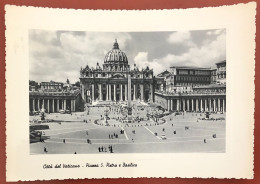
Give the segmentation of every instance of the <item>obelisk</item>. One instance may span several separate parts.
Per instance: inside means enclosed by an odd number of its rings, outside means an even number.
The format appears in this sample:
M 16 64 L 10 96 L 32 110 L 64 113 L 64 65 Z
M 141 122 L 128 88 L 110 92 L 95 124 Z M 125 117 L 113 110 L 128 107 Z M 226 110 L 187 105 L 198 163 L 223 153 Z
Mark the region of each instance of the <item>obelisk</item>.
M 128 123 L 131 123 L 132 121 L 132 107 L 131 100 L 132 102 L 131 95 L 131 77 L 129 73 L 128 76 L 128 102 L 127 106 L 128 112 Z

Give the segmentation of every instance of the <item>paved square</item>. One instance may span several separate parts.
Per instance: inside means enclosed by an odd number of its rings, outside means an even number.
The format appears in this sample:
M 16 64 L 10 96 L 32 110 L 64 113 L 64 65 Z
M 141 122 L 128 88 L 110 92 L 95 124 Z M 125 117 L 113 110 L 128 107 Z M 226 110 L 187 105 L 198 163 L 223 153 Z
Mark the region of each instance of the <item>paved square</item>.
M 160 119 L 157 124 L 154 120 L 146 118 L 147 111 L 156 109 L 148 106 L 137 106 L 133 113 L 136 116 L 144 118 L 143 121 L 131 123 L 123 123 L 120 118 L 124 116 L 118 105 L 112 105 L 110 106 L 98 106 L 88 107 L 85 112 L 77 112 L 70 114 L 62 114 L 54 113 L 46 115 L 46 118 L 53 120 L 53 122 L 43 123 L 49 126 L 49 129 L 43 131 L 48 138 L 44 142 L 30 143 L 30 150 L 31 154 L 82 154 L 93 153 L 98 154 L 129 153 L 168 153 L 187 152 L 196 153 L 194 152 L 220 153 L 225 152 L 225 126 L 226 128 L 225 114 L 211 114 L 210 117 L 216 120 L 201 120 L 205 117 L 205 113 L 199 113 L 185 112 L 178 116 L 174 112 Z M 109 112 L 108 126 L 105 122 L 104 114 L 105 110 Z M 30 116 L 31 120 L 40 118 L 36 116 Z M 109 147 L 112 146 L 112 153 Z M 43 151 L 46 147 L 46 152 Z M 163 118 L 165 121 L 163 124 Z M 215 133 L 216 137 L 213 136 Z

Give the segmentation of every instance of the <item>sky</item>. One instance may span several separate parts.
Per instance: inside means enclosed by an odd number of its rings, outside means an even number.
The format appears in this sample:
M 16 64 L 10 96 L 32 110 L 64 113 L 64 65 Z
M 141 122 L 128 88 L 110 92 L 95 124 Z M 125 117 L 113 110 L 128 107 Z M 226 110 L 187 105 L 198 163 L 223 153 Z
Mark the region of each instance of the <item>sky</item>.
M 71 31 L 30 30 L 29 31 L 29 71 L 30 79 L 39 82 L 46 82 L 52 80 L 58 82 L 65 82 L 68 78 L 71 83 L 79 82 L 80 68 L 86 66 L 95 67 L 98 61 L 102 65 L 107 52 L 111 50 L 116 38 L 120 48 L 127 56 L 131 69 L 135 63 L 140 68 L 148 67 L 153 69 L 155 76 L 163 71 L 168 70 L 172 66 L 183 66 L 206 67 L 216 68 L 215 63 L 222 61 L 226 59 L 226 29 L 213 29 L 215 30 L 183 31 L 161 32 L 93 32 Z

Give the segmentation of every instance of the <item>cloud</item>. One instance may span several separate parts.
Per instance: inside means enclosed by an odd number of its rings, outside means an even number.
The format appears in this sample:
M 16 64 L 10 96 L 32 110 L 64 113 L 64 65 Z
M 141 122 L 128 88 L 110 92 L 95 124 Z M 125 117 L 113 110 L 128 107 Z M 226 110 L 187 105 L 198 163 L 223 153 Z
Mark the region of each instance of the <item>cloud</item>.
M 174 44 L 182 44 L 192 46 L 195 44 L 192 41 L 191 37 L 191 33 L 188 31 L 183 31 L 181 32 L 177 31 L 179 32 L 175 32 L 171 34 L 170 34 L 167 40 L 169 43 Z
M 56 31 L 32 30 L 29 32 L 30 42 L 29 50 L 30 60 L 30 79 L 35 80 L 39 82 L 44 81 L 48 81 L 53 80 L 65 82 L 68 76 L 71 82 L 75 82 L 79 80 L 79 75 L 80 67 L 84 67 L 88 64 L 90 67 L 94 67 L 97 62 L 102 63 L 107 52 L 112 49 L 113 44 L 116 37 L 120 47 L 120 49 L 124 49 L 128 40 L 131 40 L 131 36 L 127 33 L 85 32 Z
M 134 58 L 135 63 L 138 68 L 143 69 L 141 68 L 146 68 L 147 66 L 151 69 L 153 69 L 154 73 L 158 73 L 157 74 L 164 69 L 165 69 L 165 65 L 164 67 L 160 62 L 156 60 L 150 61 L 148 61 L 148 53 L 146 52 L 139 52 Z
M 222 33 L 218 35 L 215 39 L 209 39 L 205 41 L 203 45 L 199 46 L 195 45 L 191 46 L 187 51 L 178 55 L 173 54 L 169 53 L 163 57 L 150 60 L 148 60 L 148 57 L 149 53 L 147 52 L 139 52 L 134 58 L 134 60 L 137 66 L 141 68 L 147 66 L 148 66 L 154 69 L 155 76 L 156 75 L 172 66 L 184 66 L 211 67 L 215 67 L 215 63 L 226 59 L 226 35 L 224 30 Z
M 219 29 L 215 30 L 209 31 L 205 34 L 210 35 L 217 35 L 221 34 L 224 30 L 222 29 Z
M 148 66 L 154 70 L 155 75 L 165 70 L 174 65 L 185 66 L 191 66 L 210 67 L 216 65 L 214 64 L 226 58 L 226 37 L 225 30 L 213 30 L 177 32 L 165 32 L 147 33 L 141 32 L 129 33 L 91 32 L 56 31 L 30 30 L 29 37 L 30 79 L 40 82 L 53 80 L 58 81 L 65 82 L 68 76 L 71 82 L 75 82 L 79 80 L 79 75 L 80 67 L 85 67 L 87 64 L 91 67 L 95 67 L 97 62 L 102 65 L 106 53 L 111 50 L 116 37 L 122 51 L 126 53 L 130 64 L 136 63 L 139 68 Z

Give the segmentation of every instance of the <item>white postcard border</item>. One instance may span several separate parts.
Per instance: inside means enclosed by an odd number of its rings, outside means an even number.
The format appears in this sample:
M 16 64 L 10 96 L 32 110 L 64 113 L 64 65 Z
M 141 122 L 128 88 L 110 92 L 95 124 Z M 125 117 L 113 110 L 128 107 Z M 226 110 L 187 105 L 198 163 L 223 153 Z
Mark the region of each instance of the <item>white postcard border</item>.
M 27 7 L 21 7 L 10 5 L 5 6 L 6 14 L 6 115 L 7 124 L 6 128 L 7 174 L 7 181 L 41 180 L 79 178 L 116 178 L 123 177 L 128 178 L 135 177 L 165 177 L 169 178 L 178 177 L 189 178 L 193 177 L 240 178 L 253 178 L 253 142 L 254 116 L 254 99 L 255 33 L 256 29 L 255 25 L 256 3 L 251 3 L 228 6 L 194 9 L 133 11 L 121 10 L 115 11 L 58 9 Z M 150 31 L 163 31 L 217 29 L 218 28 L 226 28 L 227 32 L 227 100 L 226 153 L 207 153 L 127 154 L 99 155 L 95 154 L 59 155 L 29 155 L 29 119 L 28 115 L 29 101 L 28 88 L 29 72 L 28 29 L 66 30 L 83 31 L 109 31 L 113 32 Z M 109 162 L 114 163 L 137 163 L 138 167 L 130 168 L 90 168 L 68 169 L 43 169 L 44 163 L 84 164 L 88 162 L 93 163 Z

